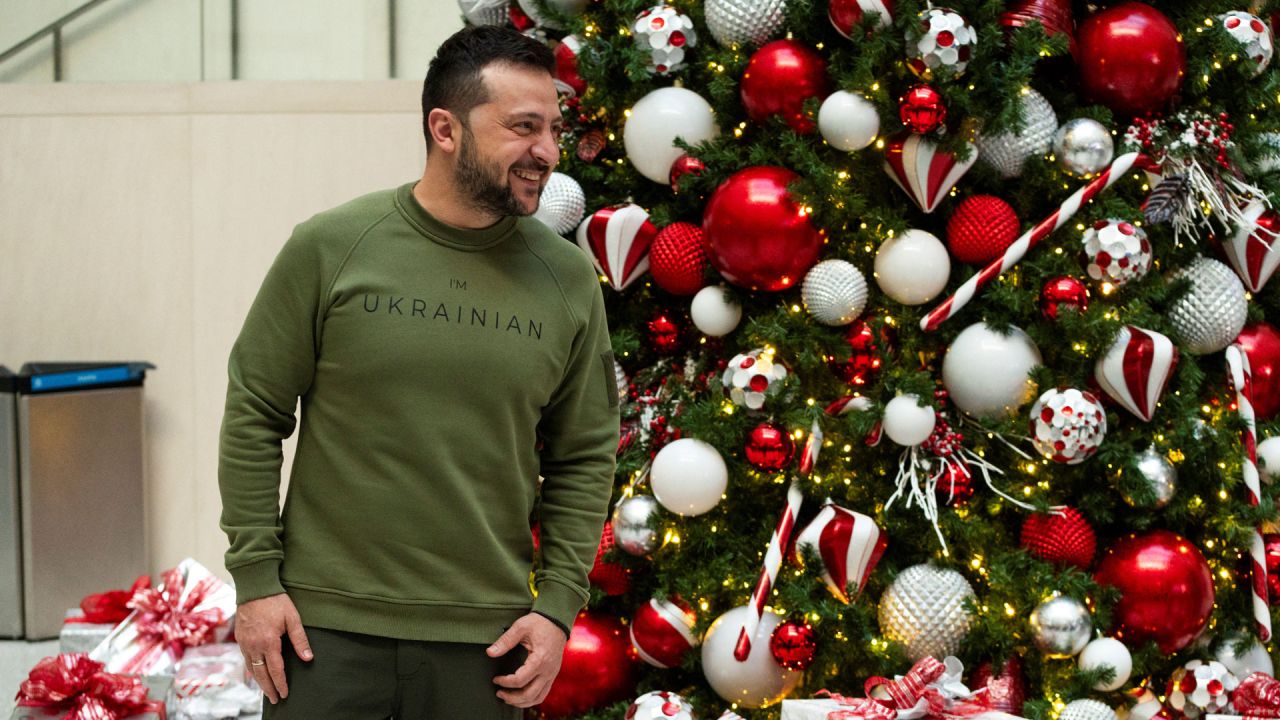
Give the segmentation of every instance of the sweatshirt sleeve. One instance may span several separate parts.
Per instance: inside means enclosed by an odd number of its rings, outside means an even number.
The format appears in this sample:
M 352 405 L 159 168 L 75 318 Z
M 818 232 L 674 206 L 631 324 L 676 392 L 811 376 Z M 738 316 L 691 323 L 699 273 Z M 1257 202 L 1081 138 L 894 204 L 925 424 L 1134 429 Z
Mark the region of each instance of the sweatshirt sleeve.
M 618 399 L 613 360 L 601 288 L 591 272 L 591 284 L 586 323 L 575 340 L 566 374 L 543 414 L 539 431 L 544 443 L 541 455 L 541 472 L 544 478 L 541 491 L 541 567 L 535 571 L 534 581 L 537 593 L 532 610 L 556 620 L 569 629 L 589 597 L 587 575 L 594 560 L 612 491 L 619 429 Z
M 278 255 L 265 278 L 231 352 L 228 365 L 229 382 L 220 436 L 218 477 L 222 502 L 221 527 L 231 543 L 224 561 L 236 584 L 238 603 L 284 592 L 278 575 L 283 557 L 279 497 L 283 457 L 281 444 L 296 428 L 295 410 L 299 397 L 309 389 L 314 373 L 323 279 L 317 244 L 309 242 L 300 225 Z

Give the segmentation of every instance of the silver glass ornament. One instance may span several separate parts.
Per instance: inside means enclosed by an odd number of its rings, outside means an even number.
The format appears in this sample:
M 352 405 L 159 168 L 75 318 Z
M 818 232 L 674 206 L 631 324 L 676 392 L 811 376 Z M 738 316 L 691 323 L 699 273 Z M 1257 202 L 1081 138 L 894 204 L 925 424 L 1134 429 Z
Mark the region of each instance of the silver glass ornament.
M 968 581 L 958 571 L 922 564 L 910 567 L 903 571 L 881 597 L 878 612 L 880 628 L 886 637 L 903 645 L 909 658 L 914 661 L 930 655 L 941 658 L 956 653 L 971 624 L 971 614 L 965 603 L 975 595 Z
M 1097 173 L 1109 166 L 1114 156 L 1114 142 L 1110 133 L 1105 126 L 1095 120 L 1087 118 L 1077 118 L 1068 121 L 1059 128 L 1053 137 L 1053 150 L 1059 163 L 1069 172 L 1076 175 L 1087 176 Z
M 1114 710 L 1100 701 L 1087 699 L 1080 699 L 1068 703 L 1061 712 L 1058 720 L 1117 720 L 1117 716 Z
M 781 29 L 785 20 L 786 0 L 708 0 L 704 5 L 705 19 L 710 32 L 720 46 L 729 47 L 745 44 L 761 45 Z
M 622 499 L 615 508 L 612 515 L 612 525 L 615 544 L 627 553 L 637 556 L 646 556 L 658 549 L 662 543 L 662 538 L 653 519 L 661 512 L 660 506 L 654 497 L 647 495 L 638 495 Z
M 614 363 L 615 380 L 620 403 L 625 403 L 627 399 L 630 381 L 620 363 L 615 358 Z
M 1037 647 L 1049 657 L 1059 659 L 1072 657 L 1080 653 L 1088 643 L 1092 634 L 1092 621 L 1088 610 L 1083 603 L 1073 597 L 1059 596 L 1042 602 L 1031 614 L 1030 623 Z
M 1021 132 L 1008 131 L 992 135 L 980 134 L 976 142 L 979 160 L 985 162 L 1007 179 L 1021 175 L 1025 162 L 1031 157 L 1048 153 L 1058 126 L 1056 115 L 1050 103 L 1038 92 L 1031 90 L 1021 97 L 1021 107 L 1025 123 Z
M 1174 303 L 1169 310 L 1169 319 L 1187 351 L 1198 355 L 1222 351 L 1239 335 L 1246 321 L 1247 303 L 1244 287 L 1238 276 L 1225 264 L 1201 255 L 1175 274 L 1174 278 L 1186 278 L 1192 283 L 1189 291 Z
M 1145 481 L 1150 488 L 1155 497 L 1154 507 L 1163 508 L 1170 503 L 1177 491 L 1177 470 L 1168 459 L 1151 446 L 1138 455 L 1136 463 L 1137 471 Z M 1133 507 L 1139 507 L 1139 503 L 1131 496 L 1126 494 L 1122 497 L 1126 503 Z
M 583 219 L 585 212 L 585 197 L 581 186 L 571 176 L 553 171 L 541 193 L 538 209 L 534 214 L 534 218 L 542 222 L 558 234 L 565 235 L 575 230 Z
M 833 259 L 818 263 L 806 274 L 801 288 L 802 300 L 809 313 L 820 323 L 831 326 L 847 325 L 861 315 L 868 299 L 868 288 L 864 275 L 854 266 L 845 260 Z
M 459 7 L 467 21 L 474 25 L 507 25 L 510 21 L 508 8 L 509 0 L 458 0 Z

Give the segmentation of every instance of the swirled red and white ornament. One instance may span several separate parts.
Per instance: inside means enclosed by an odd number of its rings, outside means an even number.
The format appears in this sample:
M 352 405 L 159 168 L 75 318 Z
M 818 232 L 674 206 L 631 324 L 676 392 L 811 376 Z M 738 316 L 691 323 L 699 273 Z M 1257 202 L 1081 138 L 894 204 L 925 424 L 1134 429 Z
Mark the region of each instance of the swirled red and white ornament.
M 1223 242 L 1223 249 L 1228 261 L 1249 291 L 1257 294 L 1280 266 L 1280 214 L 1261 202 L 1254 202 L 1243 212 L 1247 224 L 1240 228 L 1227 240 Z
M 890 138 L 886 143 L 884 168 L 892 180 L 926 213 L 930 214 L 976 161 L 978 153 L 975 147 L 970 146 L 967 160 L 960 161 L 953 155 L 939 149 L 937 144 L 921 135 L 907 133 Z
M 577 243 L 591 258 L 596 268 L 615 290 L 622 291 L 649 269 L 649 250 L 658 230 L 649 219 L 648 213 L 636 204 L 625 204 L 602 209 L 594 213 L 580 224 L 577 231 Z
M 1178 351 L 1169 338 L 1160 333 L 1132 326 L 1124 326 L 1109 349 L 1095 364 L 1095 377 L 1102 389 L 1126 409 L 1144 421 L 1150 421 L 1178 361 Z
M 887 546 L 888 538 L 869 516 L 849 510 L 828 502 L 798 536 L 796 546 L 802 559 L 806 551 L 818 557 L 821 562 L 819 570 L 823 581 L 834 596 L 847 605 L 851 598 L 860 593 Z

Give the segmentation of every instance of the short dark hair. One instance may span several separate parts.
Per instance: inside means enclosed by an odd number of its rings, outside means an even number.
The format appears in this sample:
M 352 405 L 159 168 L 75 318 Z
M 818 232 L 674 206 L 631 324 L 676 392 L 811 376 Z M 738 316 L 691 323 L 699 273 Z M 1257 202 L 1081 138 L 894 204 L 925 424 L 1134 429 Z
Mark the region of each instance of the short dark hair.
M 469 26 L 452 35 L 443 42 L 429 65 L 422 92 L 423 129 L 427 147 L 431 148 L 432 142 L 427 117 L 434 108 L 443 108 L 459 116 L 465 122 L 470 109 L 489 100 L 480 74 L 486 66 L 495 63 L 503 63 L 543 70 L 555 77 L 555 60 L 553 52 L 544 44 L 508 27 L 496 26 Z

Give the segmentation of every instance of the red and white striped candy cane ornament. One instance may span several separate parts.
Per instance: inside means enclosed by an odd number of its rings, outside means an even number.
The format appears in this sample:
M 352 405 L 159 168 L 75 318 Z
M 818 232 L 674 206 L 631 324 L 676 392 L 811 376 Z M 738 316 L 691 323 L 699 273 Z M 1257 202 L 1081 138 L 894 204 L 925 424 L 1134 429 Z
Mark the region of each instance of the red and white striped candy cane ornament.
M 749 604 L 752 612 L 740 633 L 734 652 L 735 658 L 740 662 L 746 661 L 751 651 L 751 640 L 754 636 L 781 566 L 784 550 L 789 542 L 803 499 L 800 483 L 800 478 L 809 476 L 816 462 L 823 442 L 823 436 L 819 424 L 815 419 L 799 462 L 799 476 L 793 479 L 788 489 L 786 505 L 773 534 L 766 553 L 761 573 Z
M 921 321 L 921 328 L 927 332 L 934 330 L 957 313 L 984 287 L 1021 260 L 1027 252 L 1039 242 L 1067 223 L 1079 210 L 1082 206 L 1103 190 L 1109 187 L 1145 156 L 1136 152 L 1122 155 L 1114 160 L 1110 167 L 1064 201 L 1055 212 L 1019 237 L 1003 254 L 965 282 L 947 299 L 928 313 Z
M 1257 465 L 1255 418 L 1251 401 L 1252 389 L 1251 371 L 1247 355 L 1242 346 L 1237 344 L 1227 347 L 1226 356 L 1232 386 L 1236 392 L 1238 412 L 1245 425 L 1242 441 L 1244 447 L 1243 476 L 1250 504 L 1256 507 L 1260 502 L 1260 483 Z M 1259 639 L 1265 643 L 1271 639 L 1271 621 L 1268 599 L 1267 566 L 1261 528 L 1255 526 L 1250 543 L 1251 583 L 1253 612 Z

